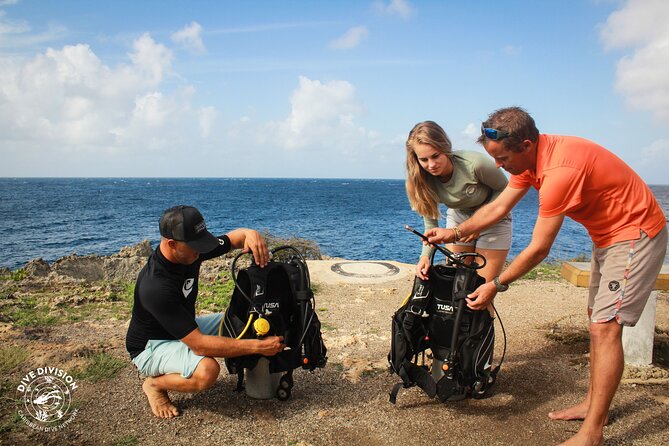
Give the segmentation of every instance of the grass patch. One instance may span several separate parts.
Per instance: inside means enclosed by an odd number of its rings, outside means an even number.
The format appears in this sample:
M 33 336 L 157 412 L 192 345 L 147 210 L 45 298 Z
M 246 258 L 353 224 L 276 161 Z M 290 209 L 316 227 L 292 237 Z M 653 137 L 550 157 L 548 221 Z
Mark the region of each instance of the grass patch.
M 28 274 L 26 270 L 22 268 L 2 275 L 1 278 L 3 280 L 16 281 L 20 281 L 26 278 Z
M 228 273 L 227 272 L 220 274 L 218 279 L 212 283 L 206 283 L 200 282 L 197 301 L 198 312 L 204 310 L 215 312 L 222 312 L 225 308 L 229 306 L 230 300 L 235 286 Z
M 129 434 L 121 437 L 115 440 L 111 443 L 115 446 L 134 446 L 139 444 L 139 440 L 135 435 Z
M 336 329 L 336 327 L 326 322 L 321 321 L 321 329 L 324 331 L 332 331 Z
M 21 418 L 15 410 L 5 421 L 0 424 L 0 434 L 1 434 L 17 430 L 21 425 Z
M 561 264 L 558 262 L 551 262 L 547 263 L 542 263 L 537 266 L 525 275 L 524 274 L 523 279 L 531 280 L 535 280 L 552 281 L 560 279 Z
M 78 368 L 73 371 L 73 376 L 78 379 L 83 379 L 94 383 L 115 378 L 119 371 L 126 367 L 128 364 L 127 362 L 116 358 L 104 352 L 100 352 L 90 355 L 88 358 L 88 363 L 82 368 Z
M 8 345 L 0 348 L 0 374 L 4 374 L 16 368 L 24 363 L 30 352 L 26 348 L 14 345 Z
M 129 282 L 123 282 L 121 283 L 110 283 L 109 301 L 116 302 L 124 302 L 128 303 L 132 305 L 134 301 L 134 293 L 135 283 Z
M 38 304 L 38 299 L 34 297 L 29 297 L 20 301 L 13 305 L 8 305 L 3 308 L 3 316 L 11 321 L 16 326 L 24 327 L 31 326 L 51 326 L 56 324 L 59 319 L 44 302 Z
M 57 324 L 77 322 L 85 320 L 101 320 L 109 318 L 124 320 L 130 317 L 134 295 L 134 283 L 126 282 L 109 282 L 95 285 L 86 284 L 73 286 L 55 287 L 27 287 L 19 293 L 14 286 L 4 287 L 0 299 L 11 299 L 11 304 L 7 304 L 0 307 L 0 321 L 9 322 L 18 327 L 52 326 Z

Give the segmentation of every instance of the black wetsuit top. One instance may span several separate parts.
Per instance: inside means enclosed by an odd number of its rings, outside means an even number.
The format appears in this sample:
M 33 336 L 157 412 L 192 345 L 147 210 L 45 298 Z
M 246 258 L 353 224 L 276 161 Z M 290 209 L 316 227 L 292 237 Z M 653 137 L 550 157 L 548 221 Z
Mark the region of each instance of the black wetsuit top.
M 145 349 L 148 340 L 172 340 L 181 339 L 197 328 L 195 317 L 195 304 L 198 291 L 199 272 L 202 261 L 217 257 L 230 251 L 231 245 L 229 238 L 224 235 L 219 237 L 220 246 L 208 253 L 202 255 L 191 265 L 174 264 L 165 258 L 158 247 L 150 257 L 138 276 L 134 292 L 134 302 L 132 314 L 126 337 L 126 348 L 133 359 Z

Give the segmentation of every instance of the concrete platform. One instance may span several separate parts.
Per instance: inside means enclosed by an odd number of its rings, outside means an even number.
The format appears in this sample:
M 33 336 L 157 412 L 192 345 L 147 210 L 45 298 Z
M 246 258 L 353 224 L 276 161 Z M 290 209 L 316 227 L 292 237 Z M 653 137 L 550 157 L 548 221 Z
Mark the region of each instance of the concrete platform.
M 562 264 L 561 272 L 561 276 L 571 283 L 579 287 L 589 287 L 590 271 L 590 262 L 566 262 Z M 656 281 L 654 289 L 659 290 L 669 290 L 669 264 L 664 264 Z
M 377 284 L 405 278 L 411 278 L 414 273 L 415 265 L 411 265 L 392 261 L 371 261 L 327 260 L 308 260 L 307 262 L 312 278 L 317 276 L 319 281 L 332 284 L 342 283 Z

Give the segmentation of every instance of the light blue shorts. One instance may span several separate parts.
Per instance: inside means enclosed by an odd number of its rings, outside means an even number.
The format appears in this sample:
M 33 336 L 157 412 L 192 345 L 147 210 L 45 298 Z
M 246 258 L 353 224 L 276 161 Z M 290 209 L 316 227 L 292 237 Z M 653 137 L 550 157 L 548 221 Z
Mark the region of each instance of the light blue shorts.
M 137 356 L 132 361 L 142 375 L 153 377 L 171 373 L 180 373 L 183 378 L 190 378 L 196 369 L 199 363 L 204 357 L 193 353 L 188 346 L 179 340 L 149 340 L 144 350 Z M 206 335 L 218 335 L 218 330 L 223 314 L 219 313 L 196 317 L 196 322 L 201 332 Z
M 512 220 L 511 213 L 497 223 L 489 228 L 481 232 L 478 239 L 473 242 L 456 242 L 455 245 L 476 247 L 481 249 L 502 250 L 510 250 L 512 239 Z M 446 216 L 447 227 L 451 228 L 460 224 L 472 216 L 472 214 L 455 209 L 448 208 Z

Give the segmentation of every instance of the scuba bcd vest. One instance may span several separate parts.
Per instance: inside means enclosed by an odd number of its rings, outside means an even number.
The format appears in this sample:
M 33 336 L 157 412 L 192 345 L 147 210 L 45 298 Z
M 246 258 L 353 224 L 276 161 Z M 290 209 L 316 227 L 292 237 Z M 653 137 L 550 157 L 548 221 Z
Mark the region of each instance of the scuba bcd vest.
M 310 286 L 310 279 L 306 261 L 296 248 L 289 246 L 282 246 L 272 250 L 272 260 L 263 269 L 254 263 L 235 274 L 236 264 L 243 252 L 235 257 L 231 266 L 232 276 L 235 286 L 230 304 L 223 317 L 219 333 L 228 337 L 240 339 L 250 339 L 273 335 L 283 336 L 286 349 L 274 356 L 268 357 L 270 373 L 285 372 L 280 381 L 276 396 L 281 400 L 289 399 L 293 385 L 292 371 L 300 367 L 312 371 L 316 368 L 323 368 L 327 362 L 326 349 L 321 336 L 320 323 L 315 310 L 314 296 Z M 261 355 L 250 355 L 224 359 L 229 373 L 238 375 L 237 390 L 243 390 L 244 369 L 254 369 Z M 281 250 L 285 258 L 286 251 L 291 253 L 285 262 L 276 260 Z
M 402 378 L 402 382 L 395 385 L 390 394 L 390 400 L 393 404 L 401 387 L 407 388 L 416 385 L 422 389 L 432 398 L 436 396 L 441 401 L 453 401 L 463 399 L 470 395 L 475 399 L 483 398 L 495 381 L 505 354 L 496 368 L 492 368 L 494 344 L 494 321 L 487 309 L 479 311 L 469 309 L 466 305 L 466 296 L 486 281 L 475 272 L 485 265 L 485 258 L 476 253 L 455 254 L 441 247 L 435 246 L 449 258 L 452 265 L 434 264 L 434 252 L 432 256 L 428 282 L 416 277 L 411 293 L 393 316 L 391 348 L 388 358 L 391 371 Z M 484 263 L 464 262 L 468 257 L 481 259 Z M 504 333 L 504 352 L 506 348 L 506 337 Z M 431 351 L 431 355 L 426 355 L 427 348 Z

